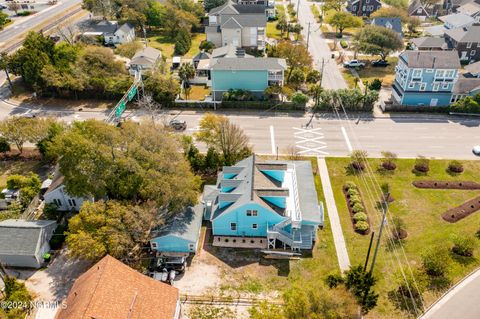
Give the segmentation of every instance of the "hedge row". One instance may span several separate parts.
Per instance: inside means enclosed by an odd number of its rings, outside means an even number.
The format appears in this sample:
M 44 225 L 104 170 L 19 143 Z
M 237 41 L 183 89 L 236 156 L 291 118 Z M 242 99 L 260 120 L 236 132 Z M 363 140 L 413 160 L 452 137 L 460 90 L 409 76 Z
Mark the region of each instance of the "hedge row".
M 343 190 L 348 206 L 354 228 L 356 232 L 363 234 L 368 234 L 370 229 L 369 219 L 358 188 L 353 182 L 347 182 L 344 186 Z

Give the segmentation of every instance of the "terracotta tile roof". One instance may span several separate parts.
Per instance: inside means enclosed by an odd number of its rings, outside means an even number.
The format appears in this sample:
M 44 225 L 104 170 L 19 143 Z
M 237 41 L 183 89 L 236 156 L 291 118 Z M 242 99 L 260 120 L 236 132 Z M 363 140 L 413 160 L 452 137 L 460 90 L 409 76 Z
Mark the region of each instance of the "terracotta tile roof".
M 127 318 L 134 319 L 173 319 L 175 314 L 179 293 L 178 289 L 148 277 L 136 271 L 110 256 L 106 256 L 76 280 L 66 299 L 66 308 L 59 311 L 55 318 L 60 319 L 123 319 Z

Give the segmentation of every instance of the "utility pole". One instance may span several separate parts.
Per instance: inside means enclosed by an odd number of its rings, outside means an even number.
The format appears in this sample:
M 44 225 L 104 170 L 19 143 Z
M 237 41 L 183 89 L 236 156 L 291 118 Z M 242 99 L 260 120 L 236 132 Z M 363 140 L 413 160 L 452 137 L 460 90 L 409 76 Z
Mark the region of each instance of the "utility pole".
M 299 20 L 299 10 L 300 0 L 297 0 L 297 11 L 296 9 L 297 20 Z
M 323 57 L 322 59 L 322 63 L 320 75 L 320 78 L 319 83 L 321 87 L 322 85 L 324 71 L 324 68 L 325 62 Z
M 376 245 L 372 261 L 372 264 L 370 270 L 370 274 L 373 274 L 373 272 L 379 247 L 384 226 L 386 222 L 386 216 L 388 209 L 388 203 L 387 199 L 389 198 L 390 194 L 391 193 L 387 193 L 384 197 L 384 201 L 385 205 L 383 212 L 382 222 L 381 223 Z
M 308 50 L 309 46 L 310 30 L 310 28 L 311 22 L 308 22 L 308 26 L 307 37 L 306 49 Z

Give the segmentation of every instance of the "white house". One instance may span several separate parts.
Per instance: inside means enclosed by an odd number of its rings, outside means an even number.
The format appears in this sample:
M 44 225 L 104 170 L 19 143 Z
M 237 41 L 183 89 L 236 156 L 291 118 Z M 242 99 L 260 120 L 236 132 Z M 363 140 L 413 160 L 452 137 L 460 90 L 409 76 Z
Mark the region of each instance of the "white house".
M 46 204 L 55 204 L 60 211 L 70 211 L 72 210 L 79 211 L 85 199 L 80 197 L 71 196 L 66 192 L 65 187 L 63 184 L 64 177 L 58 173 L 48 189 L 45 193 L 43 197 Z
M 162 56 L 160 51 L 151 47 L 147 47 L 137 52 L 132 58 L 130 62 L 130 73 L 134 75 L 135 71 L 150 70 L 155 69 L 160 61 Z
M 104 37 L 104 45 L 117 45 L 126 43 L 131 42 L 135 40 L 135 29 L 131 24 L 127 23 L 119 26 L 117 21 L 108 21 L 104 20 L 97 23 L 88 28 L 87 28 L 86 32 L 82 32 L 82 36 L 89 37 Z

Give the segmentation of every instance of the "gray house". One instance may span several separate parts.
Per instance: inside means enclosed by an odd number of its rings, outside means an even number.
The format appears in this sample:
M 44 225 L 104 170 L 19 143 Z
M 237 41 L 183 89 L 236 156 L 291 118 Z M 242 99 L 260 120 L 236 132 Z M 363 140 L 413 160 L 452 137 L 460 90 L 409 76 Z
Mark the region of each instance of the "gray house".
M 188 207 L 184 212 L 177 215 L 165 224 L 160 226 L 152 231 L 152 238 L 150 241 L 151 248 L 161 255 L 166 256 L 187 256 L 191 253 L 195 253 L 198 247 L 198 243 L 203 215 L 203 205 L 200 204 L 193 207 Z
M 38 220 L 32 221 L 11 219 L 0 222 L 0 262 L 6 266 L 13 267 L 38 268 L 42 267 L 43 263 L 43 255 L 50 250 L 49 242 L 57 225 L 55 221 L 45 220 Z
M 377 0 L 349 0 L 347 6 L 347 10 L 354 15 L 359 16 L 367 17 L 371 15 L 372 13 L 381 8 L 381 2 Z
M 468 62 L 474 62 L 480 60 L 480 26 L 471 26 L 468 28 L 458 28 L 450 30 L 445 30 L 445 39 L 450 49 L 454 49 L 456 50 L 461 61 Z
M 371 21 L 371 25 L 373 25 L 387 28 L 388 29 L 395 31 L 401 37 L 403 37 L 402 26 L 400 18 L 396 17 L 376 17 Z
M 95 24 L 94 24 L 87 28 L 86 32 L 83 32 L 82 35 L 86 37 L 104 37 L 104 45 L 117 45 L 126 43 L 131 42 L 135 40 L 135 31 L 134 26 L 128 23 L 122 24 L 124 25 L 119 25 L 117 21 L 109 21 L 103 20 Z
M 236 4 L 228 0 L 224 5 L 210 10 L 208 17 L 208 24 L 205 29 L 207 40 L 215 44 L 216 47 L 226 46 L 230 44 L 236 47 L 246 47 L 262 49 L 265 47 L 265 34 L 267 18 L 266 7 L 261 5 L 246 5 Z
M 156 68 L 160 61 L 162 57 L 161 51 L 151 47 L 147 47 L 135 53 L 130 62 L 130 73 L 133 74 L 138 71 L 152 70 Z
M 428 51 L 436 51 L 447 50 L 448 46 L 444 38 L 432 37 L 421 37 L 419 38 L 415 38 L 410 40 L 411 47 L 413 50 Z

